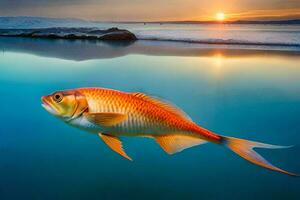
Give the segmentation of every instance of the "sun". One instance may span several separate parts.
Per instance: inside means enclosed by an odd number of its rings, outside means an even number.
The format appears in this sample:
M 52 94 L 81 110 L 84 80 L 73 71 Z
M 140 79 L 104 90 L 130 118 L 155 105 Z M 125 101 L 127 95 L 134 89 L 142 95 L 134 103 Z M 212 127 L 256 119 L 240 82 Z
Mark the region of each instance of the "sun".
M 221 21 L 219 22 L 224 21 L 225 17 L 225 14 L 222 12 L 218 12 L 216 15 L 216 17 L 217 21 Z

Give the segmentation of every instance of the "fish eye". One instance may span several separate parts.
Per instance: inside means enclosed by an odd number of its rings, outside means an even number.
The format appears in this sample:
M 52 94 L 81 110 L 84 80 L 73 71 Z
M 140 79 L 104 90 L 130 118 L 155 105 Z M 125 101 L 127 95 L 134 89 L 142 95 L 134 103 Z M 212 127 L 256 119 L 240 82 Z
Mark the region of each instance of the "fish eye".
M 60 103 L 62 101 L 63 97 L 64 96 L 60 93 L 57 93 L 53 95 L 53 98 L 56 103 Z

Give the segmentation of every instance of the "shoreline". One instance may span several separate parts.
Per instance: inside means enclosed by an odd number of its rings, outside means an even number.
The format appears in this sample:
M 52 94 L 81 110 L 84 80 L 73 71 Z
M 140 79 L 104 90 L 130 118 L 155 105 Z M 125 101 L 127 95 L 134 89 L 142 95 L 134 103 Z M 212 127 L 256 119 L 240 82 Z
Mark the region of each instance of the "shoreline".
M 0 51 L 4 52 L 19 52 L 32 54 L 45 57 L 51 57 L 69 60 L 81 61 L 95 59 L 115 58 L 135 54 L 139 55 L 162 56 L 207 57 L 212 56 L 237 57 L 256 56 L 288 56 L 292 58 L 300 59 L 300 48 L 282 47 L 259 46 L 253 45 L 204 44 L 198 43 L 197 44 L 168 41 L 143 40 L 131 41 L 115 41 L 81 40 L 78 39 L 74 40 L 56 39 L 34 38 L 8 37 L 0 37 Z
M 118 29 L 118 31 L 127 31 L 124 33 L 119 33 L 115 34 L 114 32 L 105 35 L 103 34 L 99 36 L 95 35 L 77 35 L 73 34 L 61 35 L 56 34 L 42 35 L 33 35 L 30 33 L 25 33 L 14 35 L 8 35 L 2 34 L 0 28 L 0 38 L 28 38 L 35 39 L 58 40 L 70 40 L 74 41 L 78 40 L 97 41 L 105 40 L 110 41 L 141 41 L 164 42 L 182 43 L 193 44 L 216 45 L 221 45 L 244 46 L 258 46 L 265 47 L 263 46 L 274 47 L 292 47 L 299 48 L 298 51 L 300 51 L 300 44 L 278 43 L 267 43 L 246 41 L 229 39 L 218 39 L 208 40 L 210 39 L 204 40 L 193 40 L 175 39 L 153 38 L 139 38 L 135 35 L 127 30 L 122 30 Z

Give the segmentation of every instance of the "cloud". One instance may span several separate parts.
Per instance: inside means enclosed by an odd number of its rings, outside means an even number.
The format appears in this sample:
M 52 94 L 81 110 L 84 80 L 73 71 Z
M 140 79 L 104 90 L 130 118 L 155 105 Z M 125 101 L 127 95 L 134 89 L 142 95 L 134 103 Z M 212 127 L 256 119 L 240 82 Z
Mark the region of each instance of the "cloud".
M 266 18 L 270 17 L 283 18 L 291 18 L 299 16 L 300 4 L 300 0 L 225 0 L 150 0 L 64 0 L 0 0 L 0 15 L 11 16 L 30 16 L 63 17 L 79 18 L 95 20 L 110 20 L 123 21 L 130 20 L 134 21 L 173 20 L 205 20 L 212 19 L 217 11 L 222 11 L 226 13 L 229 18 L 239 19 Z
M 244 19 L 249 19 L 247 20 L 256 19 L 265 19 L 276 18 L 280 18 L 284 19 L 293 17 L 294 18 L 300 18 L 300 8 L 295 8 L 297 9 L 285 9 L 261 10 L 253 10 L 245 12 L 237 13 L 232 13 L 228 14 L 228 18 L 233 19 L 231 20 Z

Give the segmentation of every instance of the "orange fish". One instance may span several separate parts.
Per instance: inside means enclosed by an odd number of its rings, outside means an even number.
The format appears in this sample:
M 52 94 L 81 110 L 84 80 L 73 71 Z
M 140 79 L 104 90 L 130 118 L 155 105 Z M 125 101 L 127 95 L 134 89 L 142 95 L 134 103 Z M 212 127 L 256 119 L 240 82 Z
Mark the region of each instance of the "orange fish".
M 173 105 L 156 98 L 148 96 L 142 93 L 128 93 L 115 90 L 100 88 L 82 88 L 56 92 L 50 95 L 42 97 L 42 105 L 48 112 L 61 119 L 65 122 L 73 126 L 90 132 L 97 133 L 104 142 L 114 151 L 126 158 L 131 160 L 124 150 L 121 142 L 119 136 L 139 136 L 153 138 L 160 145 L 163 150 L 169 154 L 173 154 L 194 146 L 210 142 L 228 147 L 231 150 L 250 162 L 263 167 L 290 175 L 295 175 L 272 165 L 252 149 L 255 148 L 268 148 L 272 149 L 283 148 L 287 148 L 283 146 L 272 145 L 219 135 L 199 126 L 181 110 Z

